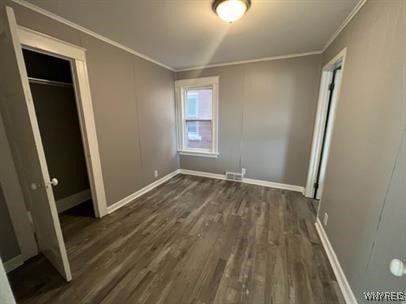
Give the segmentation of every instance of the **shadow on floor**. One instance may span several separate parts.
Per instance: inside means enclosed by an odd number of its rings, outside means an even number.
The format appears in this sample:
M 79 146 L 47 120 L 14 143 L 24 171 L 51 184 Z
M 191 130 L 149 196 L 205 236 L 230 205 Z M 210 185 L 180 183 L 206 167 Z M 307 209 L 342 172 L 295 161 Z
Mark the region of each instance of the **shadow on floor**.
M 95 216 L 92 202 L 93 201 L 89 200 L 85 202 L 84 202 L 79 205 L 76 206 L 61 213 L 61 215 L 65 215 L 81 217 L 88 217 L 95 218 Z
M 42 254 L 40 254 L 25 262 L 23 266 L 18 268 L 10 273 L 8 275 L 11 287 L 16 298 L 17 302 L 22 302 L 26 299 L 32 297 L 32 290 L 36 290 L 37 296 L 40 294 L 48 294 L 53 290 L 58 289 L 66 285 L 66 282 Z

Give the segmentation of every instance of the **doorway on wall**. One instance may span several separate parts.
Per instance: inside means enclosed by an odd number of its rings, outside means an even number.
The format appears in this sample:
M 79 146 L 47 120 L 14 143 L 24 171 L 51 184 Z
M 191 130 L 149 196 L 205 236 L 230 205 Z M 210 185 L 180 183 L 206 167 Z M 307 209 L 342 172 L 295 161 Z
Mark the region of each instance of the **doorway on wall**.
M 36 243 L 29 244 L 25 237 L 28 232 L 21 229 L 14 229 L 24 244 L 19 244 L 23 259 L 18 261 L 18 266 L 31 257 L 27 252 L 35 253 L 40 252 L 54 267 L 66 281 L 70 281 L 72 276 L 61 227 L 58 212 L 70 207 L 68 202 L 63 206 L 58 206 L 54 198 L 77 200 L 79 196 L 89 188 L 93 216 L 101 217 L 107 214 L 106 200 L 91 97 L 86 62 L 85 49 L 29 29 L 17 25 L 13 9 L 6 6 L 6 17 L 3 35 L 0 35 L 0 49 L 4 56 L 0 56 L 0 65 L 10 72 L 2 80 L 4 84 L 0 93 L 0 108 L 4 121 L 4 126 L 22 193 L 24 197 L 25 208 L 19 210 L 10 204 L 12 210 L 18 220 L 13 222 L 13 226 L 18 227 L 31 219 L 32 229 L 35 233 Z M 66 168 L 65 161 L 75 168 L 74 178 L 70 179 L 66 173 L 73 168 Z M 68 160 L 69 154 L 81 154 L 78 158 Z M 75 178 L 81 181 L 78 188 Z M 60 176 L 53 176 L 54 172 L 59 172 Z M 62 147 L 49 146 L 56 143 Z M 28 251 L 29 246 L 38 247 Z M 67 114 L 68 118 L 60 117 Z
M 76 103 L 72 73 L 69 60 L 67 60 L 24 48 L 23 53 L 30 88 L 48 169 L 53 185 L 53 190 L 58 214 L 82 204 L 81 209 L 87 209 L 89 216 L 94 216 L 89 178 L 87 170 L 84 149 L 82 140 L 78 113 Z
M 323 193 L 331 141 L 334 127 L 334 123 L 336 111 L 341 85 L 344 67 L 346 50 L 345 49 L 323 67 L 319 94 L 319 98 L 313 137 L 312 149 L 308 175 L 305 193 L 306 196 L 317 200 L 321 199 Z

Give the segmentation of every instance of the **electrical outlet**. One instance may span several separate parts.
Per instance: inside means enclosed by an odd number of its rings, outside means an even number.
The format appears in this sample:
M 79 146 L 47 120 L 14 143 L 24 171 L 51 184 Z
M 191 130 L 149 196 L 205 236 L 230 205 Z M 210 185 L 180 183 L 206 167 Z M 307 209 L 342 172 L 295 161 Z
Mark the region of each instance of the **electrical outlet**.
M 33 220 L 32 215 L 30 211 L 27 211 L 27 216 L 29 221 L 32 226 L 33 224 Z
M 328 214 L 326 213 L 324 213 L 323 220 L 324 226 L 327 226 L 328 222 Z
M 244 168 L 242 168 L 241 173 L 243 177 L 246 175 L 246 169 Z
M 158 170 L 155 170 L 154 173 L 154 177 L 158 177 L 159 173 L 158 175 Z

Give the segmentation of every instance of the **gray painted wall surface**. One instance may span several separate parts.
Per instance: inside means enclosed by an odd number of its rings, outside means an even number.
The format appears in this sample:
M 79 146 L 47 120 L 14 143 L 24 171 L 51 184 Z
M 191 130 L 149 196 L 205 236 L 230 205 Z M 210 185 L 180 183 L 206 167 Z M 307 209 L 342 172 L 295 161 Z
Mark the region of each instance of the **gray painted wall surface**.
M 328 225 L 325 229 L 349 281 L 360 303 L 364 303 L 363 290 L 405 290 L 406 282 L 404 278 L 396 279 L 389 272 L 390 258 L 399 257 L 406 261 L 406 243 L 405 230 L 406 208 L 406 173 L 405 129 L 406 106 L 405 57 L 406 1 L 391 0 L 393 1 L 368 1 L 357 15 L 324 54 L 324 62 L 329 62 L 342 48 L 347 47 L 347 56 L 344 70 L 341 94 L 338 102 L 335 126 L 332 138 L 331 151 L 327 167 L 325 187 L 321 203 L 320 218 L 326 211 L 329 215 Z
M 85 48 L 87 49 L 86 56 L 98 138 L 102 169 L 108 205 L 115 203 L 155 180 L 154 175 L 154 169 L 159 170 L 159 178 L 178 168 L 178 160 L 176 152 L 174 117 L 174 73 L 166 69 L 156 65 L 81 32 L 13 3 L 7 3 L 14 8 L 18 24 Z
M 235 171 L 240 172 L 242 167 L 247 169 L 247 177 L 275 182 L 304 186 L 310 157 L 310 152 L 317 101 L 321 67 L 321 55 L 315 55 L 288 59 L 235 65 L 182 72 L 177 73 L 177 79 L 182 79 L 211 76 L 219 76 L 219 151 L 221 155 L 217 159 L 192 156 L 180 156 L 180 164 L 183 169 L 197 170 L 222 174 L 226 171 Z
M 18 255 L 20 252 L 16 237 L 13 228 L 8 211 L 8 210 L 1 185 L 0 186 L 0 256 L 3 261 L 7 261 L 12 258 Z

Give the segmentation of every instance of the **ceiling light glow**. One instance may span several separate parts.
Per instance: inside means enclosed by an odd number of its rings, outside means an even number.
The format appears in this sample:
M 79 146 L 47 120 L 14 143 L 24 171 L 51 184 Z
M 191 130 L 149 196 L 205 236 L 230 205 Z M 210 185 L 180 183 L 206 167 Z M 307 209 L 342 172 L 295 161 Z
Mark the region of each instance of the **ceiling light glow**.
M 251 2 L 250 0 L 214 0 L 212 7 L 216 14 L 224 21 L 232 23 L 239 19 L 243 16 L 250 6 Z

